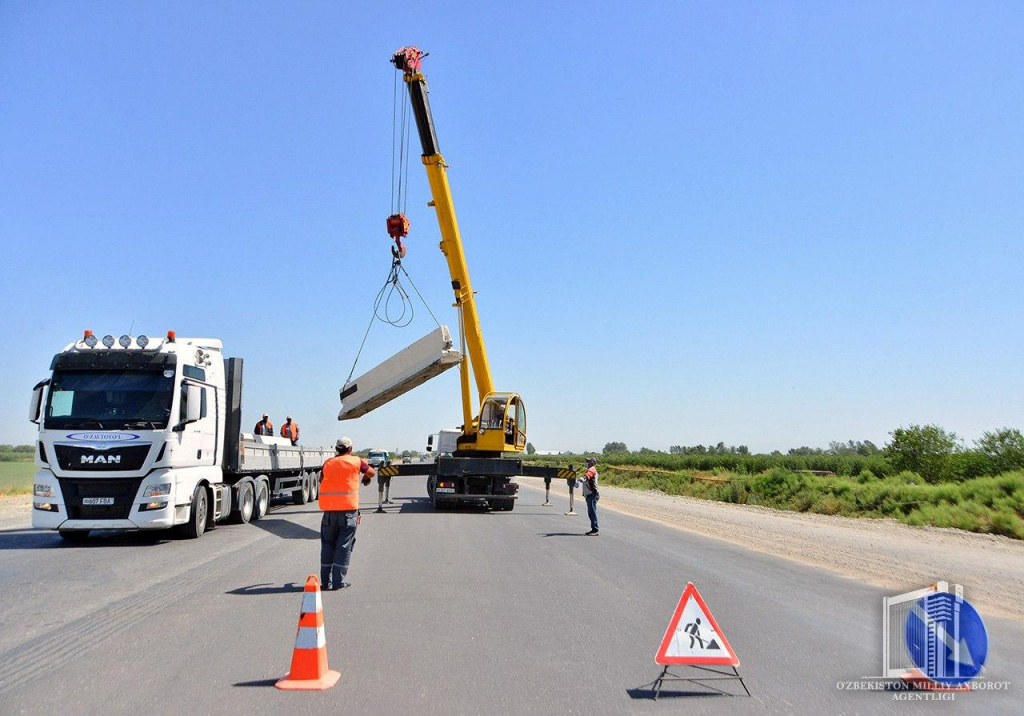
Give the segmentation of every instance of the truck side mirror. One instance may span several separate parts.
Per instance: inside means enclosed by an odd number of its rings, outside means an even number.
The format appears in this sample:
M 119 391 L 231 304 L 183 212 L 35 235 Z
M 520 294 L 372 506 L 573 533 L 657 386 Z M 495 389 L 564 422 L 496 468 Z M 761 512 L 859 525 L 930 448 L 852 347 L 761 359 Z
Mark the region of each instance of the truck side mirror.
M 44 380 L 37 384 L 33 389 L 32 397 L 30 402 L 29 415 L 30 422 L 37 424 L 40 422 L 40 416 L 42 405 L 43 388 L 49 383 L 49 380 Z
M 186 388 L 187 401 L 186 406 L 186 422 L 191 423 L 200 420 L 202 407 L 201 403 L 202 393 L 202 388 L 196 385 L 188 384 Z
M 433 435 L 429 435 L 427 441 L 426 452 L 432 452 L 433 448 Z

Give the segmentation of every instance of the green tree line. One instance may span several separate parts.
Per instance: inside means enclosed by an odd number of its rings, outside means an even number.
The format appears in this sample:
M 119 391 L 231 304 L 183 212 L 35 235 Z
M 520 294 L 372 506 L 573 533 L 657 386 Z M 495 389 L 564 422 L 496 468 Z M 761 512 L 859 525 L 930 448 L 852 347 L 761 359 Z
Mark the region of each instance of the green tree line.
M 832 472 L 839 475 L 856 477 L 866 470 L 879 478 L 911 471 L 928 483 L 957 482 L 1024 469 L 1024 436 L 1019 429 L 1006 427 L 986 432 L 969 447 L 955 434 L 933 424 L 899 427 L 890 433 L 890 441 L 881 449 L 869 440 L 852 440 L 830 443 L 827 448 L 800 447 L 768 454 L 751 454 L 746 445 L 728 446 L 723 442 L 712 445 L 673 445 L 668 452 L 644 448 L 632 453 L 624 442 L 608 442 L 601 453 L 612 464 L 633 464 L 672 470 L 728 471 L 743 474 L 757 474 L 776 468 L 798 471 Z

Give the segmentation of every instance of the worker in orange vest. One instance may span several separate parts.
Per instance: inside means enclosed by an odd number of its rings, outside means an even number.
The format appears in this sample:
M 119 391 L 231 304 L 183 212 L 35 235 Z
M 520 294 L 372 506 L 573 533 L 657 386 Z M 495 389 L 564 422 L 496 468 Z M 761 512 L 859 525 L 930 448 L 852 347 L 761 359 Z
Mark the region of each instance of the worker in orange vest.
M 352 454 L 354 445 L 349 437 L 340 437 L 335 444 L 336 456 L 327 460 L 322 467 L 319 497 L 319 507 L 324 512 L 321 524 L 321 583 L 324 590 L 337 590 L 351 585 L 346 579 L 355 540 L 356 529 L 359 522 L 359 484 L 369 485 L 376 472 L 367 462 Z
M 261 420 L 254 426 L 254 434 L 258 436 L 274 436 L 273 426 L 269 419 L 269 414 L 264 413 Z
M 290 440 L 293 446 L 297 444 L 299 437 L 299 426 L 292 420 L 291 416 L 286 416 L 286 423 L 281 426 L 281 436 Z

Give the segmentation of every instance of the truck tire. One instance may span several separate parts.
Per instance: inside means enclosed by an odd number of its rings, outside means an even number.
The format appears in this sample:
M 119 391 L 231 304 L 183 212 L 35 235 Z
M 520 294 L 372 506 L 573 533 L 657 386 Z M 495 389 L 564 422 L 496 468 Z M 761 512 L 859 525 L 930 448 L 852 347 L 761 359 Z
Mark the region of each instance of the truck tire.
M 314 472 L 310 474 L 310 501 L 317 501 L 319 494 L 319 474 Z
M 310 489 L 308 476 L 303 475 L 302 480 L 301 487 L 292 493 L 293 501 L 296 505 L 305 505 L 309 500 L 309 491 Z
M 259 520 L 266 515 L 269 507 L 269 489 L 268 484 L 265 480 L 261 479 L 256 481 L 254 505 L 251 521 Z
M 246 483 L 241 486 L 238 490 L 237 499 L 238 507 L 233 516 L 233 520 L 237 523 L 241 524 L 245 524 L 249 523 L 253 516 L 255 499 L 252 484 Z
M 86 541 L 90 534 L 90 530 L 60 530 L 59 533 L 61 538 L 65 541 L 71 543 L 80 543 Z
M 200 484 L 196 488 L 193 494 L 189 518 L 188 522 L 180 527 L 180 535 L 187 539 L 196 539 L 202 536 L 206 530 L 209 514 L 209 499 L 204 485 Z

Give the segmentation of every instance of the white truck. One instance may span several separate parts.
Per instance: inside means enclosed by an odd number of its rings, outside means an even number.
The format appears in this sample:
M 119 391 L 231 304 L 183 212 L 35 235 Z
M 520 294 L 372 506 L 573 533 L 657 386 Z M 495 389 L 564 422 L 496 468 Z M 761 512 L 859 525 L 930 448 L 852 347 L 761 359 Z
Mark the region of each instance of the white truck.
M 300 505 L 317 497 L 319 470 L 334 451 L 293 446 L 288 439 L 242 433 L 242 358 L 224 358 L 220 339 L 177 338 L 171 330 L 164 339 L 109 335 L 100 340 L 88 330 L 82 339 L 66 346 L 51 362 L 50 377 L 34 386 L 29 419 L 39 425 L 32 511 L 33 527 L 58 531 L 68 541 L 84 540 L 92 529 L 146 530 L 175 528 L 185 537 L 196 538 L 228 517 L 242 524 L 265 516 L 272 498 L 288 497 Z
M 385 450 L 377 449 L 373 449 L 368 452 L 367 461 L 368 464 L 376 469 L 379 469 L 386 466 L 391 462 L 389 453 Z

